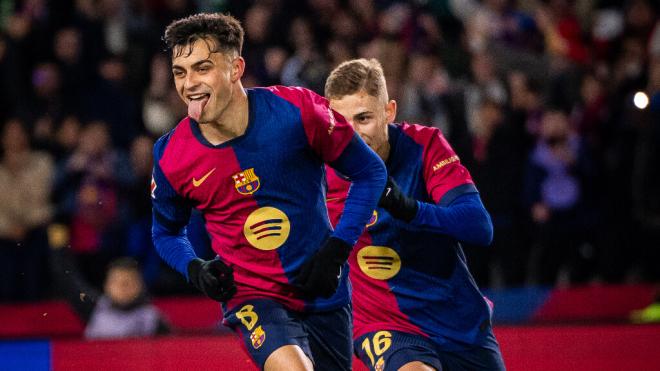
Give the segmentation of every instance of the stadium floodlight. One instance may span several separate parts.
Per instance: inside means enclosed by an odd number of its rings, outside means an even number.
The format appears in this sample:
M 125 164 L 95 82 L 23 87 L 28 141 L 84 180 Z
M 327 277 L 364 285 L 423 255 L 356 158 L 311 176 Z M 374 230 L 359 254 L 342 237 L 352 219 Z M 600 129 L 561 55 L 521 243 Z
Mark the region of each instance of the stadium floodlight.
M 649 103 L 649 99 L 646 93 L 642 92 L 643 91 L 639 91 L 635 93 L 633 98 L 633 102 L 636 107 L 641 110 L 645 109 L 648 105 Z

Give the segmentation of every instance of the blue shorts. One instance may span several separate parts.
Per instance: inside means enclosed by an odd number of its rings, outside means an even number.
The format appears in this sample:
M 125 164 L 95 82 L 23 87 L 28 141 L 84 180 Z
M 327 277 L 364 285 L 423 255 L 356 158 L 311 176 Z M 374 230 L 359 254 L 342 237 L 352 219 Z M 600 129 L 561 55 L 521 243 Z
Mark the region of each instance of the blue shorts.
M 446 351 L 429 339 L 422 336 L 396 331 L 379 331 L 365 334 L 356 340 L 354 344 L 356 354 L 360 359 L 370 370 L 379 371 L 397 370 L 408 362 L 419 361 L 433 367 L 437 370 L 447 371 L 464 370 L 505 370 L 503 360 L 496 340 L 491 331 L 484 345 L 460 351 Z
M 287 345 L 298 345 L 314 364 L 316 370 L 351 370 L 352 364 L 352 343 L 351 339 L 352 321 L 351 309 L 349 305 L 332 311 L 312 313 L 306 313 L 289 310 L 277 302 L 267 299 L 257 299 L 244 302 L 225 315 L 227 325 L 239 334 L 249 354 L 258 367 L 263 369 L 268 356 L 281 347 Z

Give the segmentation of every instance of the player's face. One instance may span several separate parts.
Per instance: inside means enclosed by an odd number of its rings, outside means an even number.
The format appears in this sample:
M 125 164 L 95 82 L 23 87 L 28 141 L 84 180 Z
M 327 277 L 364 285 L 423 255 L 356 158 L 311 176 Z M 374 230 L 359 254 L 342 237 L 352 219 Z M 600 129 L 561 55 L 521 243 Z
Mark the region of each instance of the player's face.
M 188 114 L 199 123 L 220 122 L 223 114 L 232 101 L 233 93 L 235 85 L 240 79 L 244 70 L 244 60 L 234 52 L 212 52 L 215 48 L 215 39 L 197 39 L 192 45 L 185 45 L 176 48 L 173 53 L 172 68 L 176 88 L 180 97 L 188 106 Z M 179 48 L 184 48 L 180 53 Z
M 382 99 L 371 95 L 364 90 L 354 94 L 344 96 L 340 99 L 332 99 L 330 102 L 330 107 L 346 118 L 363 140 L 383 159 L 387 156 L 389 147 L 388 143 L 388 124 L 392 122 L 396 114 L 396 103 L 393 99 L 384 104 Z

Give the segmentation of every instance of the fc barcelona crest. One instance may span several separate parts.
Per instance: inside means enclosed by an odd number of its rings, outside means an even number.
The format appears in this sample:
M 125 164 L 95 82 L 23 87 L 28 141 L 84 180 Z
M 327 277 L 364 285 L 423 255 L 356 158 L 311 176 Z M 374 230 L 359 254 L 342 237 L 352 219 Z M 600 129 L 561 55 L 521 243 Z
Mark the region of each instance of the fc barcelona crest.
M 246 195 L 252 194 L 258 190 L 260 186 L 260 182 L 259 178 L 255 173 L 253 167 L 248 169 L 237 173 L 232 176 L 236 190 L 241 194 Z
M 261 325 L 260 325 L 251 333 L 250 338 L 252 344 L 255 349 L 258 349 L 264 343 L 266 336 L 266 334 Z

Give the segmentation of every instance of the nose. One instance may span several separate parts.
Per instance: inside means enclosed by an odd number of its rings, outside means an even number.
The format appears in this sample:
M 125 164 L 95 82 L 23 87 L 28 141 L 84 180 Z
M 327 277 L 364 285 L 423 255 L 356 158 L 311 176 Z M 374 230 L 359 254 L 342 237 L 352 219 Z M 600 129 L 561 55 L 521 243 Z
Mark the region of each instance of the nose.
M 193 72 L 189 72 L 191 73 L 186 74 L 186 76 L 183 87 L 184 87 L 184 91 L 190 91 L 194 89 L 195 87 L 199 85 L 199 82 L 197 78 L 197 74 Z

